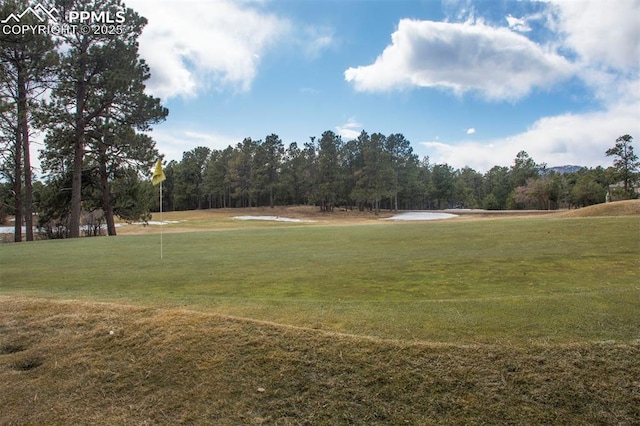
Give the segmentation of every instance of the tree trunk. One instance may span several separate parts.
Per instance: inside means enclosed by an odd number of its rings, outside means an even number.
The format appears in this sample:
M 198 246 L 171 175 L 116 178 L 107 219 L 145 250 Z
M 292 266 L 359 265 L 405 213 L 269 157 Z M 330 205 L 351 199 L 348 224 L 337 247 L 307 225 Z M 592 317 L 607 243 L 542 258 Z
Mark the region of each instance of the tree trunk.
M 32 195 L 32 174 L 30 161 L 29 140 L 28 109 L 27 111 L 27 92 L 26 83 L 22 74 L 21 70 L 19 70 L 18 77 L 18 95 L 19 93 L 18 106 L 19 132 L 21 133 L 22 145 L 20 148 L 16 143 L 16 151 L 23 150 L 23 154 L 24 166 L 23 170 L 24 176 L 24 203 L 23 208 L 26 231 L 26 241 L 34 241 L 33 228 Z M 18 182 L 21 177 L 17 176 Z
M 14 242 L 22 242 L 22 215 L 23 211 L 22 204 L 22 154 L 22 144 L 21 138 L 22 134 L 20 120 L 18 120 L 19 122 L 16 128 L 15 153 L 14 191 L 15 209 L 15 215 Z
M 70 238 L 76 238 L 80 237 L 81 194 L 82 182 L 82 169 L 84 150 L 84 121 L 79 112 L 76 118 L 76 126 L 74 146 L 74 155 L 72 177 L 72 187 L 69 223 L 69 234 Z
M 274 208 L 274 202 L 273 191 L 273 187 L 271 184 L 270 189 L 270 194 L 269 192 L 270 200 L 270 207 L 273 208 Z
M 24 150 L 24 209 L 26 233 L 26 241 L 34 241 L 33 224 L 33 204 L 32 197 L 33 193 L 32 176 L 30 161 L 30 157 L 28 135 L 23 138 Z
M 101 185 L 104 214 L 107 226 L 107 234 L 110 236 L 115 236 L 116 232 L 114 216 L 112 203 L 106 162 L 107 162 L 106 149 L 106 145 L 102 145 L 100 148 L 99 160 L 99 168 Z
M 69 224 L 69 234 L 70 238 L 76 238 L 80 237 L 80 224 L 82 193 L 82 169 L 84 154 L 84 135 L 86 123 L 84 115 L 87 85 L 85 81 L 79 81 L 76 85 L 75 133 L 73 155 L 72 187 L 70 211 Z M 85 76 L 86 66 L 82 60 L 78 75 Z

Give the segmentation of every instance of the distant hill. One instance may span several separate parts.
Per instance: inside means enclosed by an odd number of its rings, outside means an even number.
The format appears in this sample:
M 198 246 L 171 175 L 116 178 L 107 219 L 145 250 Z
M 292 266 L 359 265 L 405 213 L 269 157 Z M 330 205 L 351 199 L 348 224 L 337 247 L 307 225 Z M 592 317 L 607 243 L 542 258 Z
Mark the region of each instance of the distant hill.
M 546 168 L 545 171 L 546 173 L 555 172 L 560 174 L 573 173 L 579 171 L 579 170 L 584 168 L 583 166 L 571 165 L 565 165 L 563 166 L 558 166 Z

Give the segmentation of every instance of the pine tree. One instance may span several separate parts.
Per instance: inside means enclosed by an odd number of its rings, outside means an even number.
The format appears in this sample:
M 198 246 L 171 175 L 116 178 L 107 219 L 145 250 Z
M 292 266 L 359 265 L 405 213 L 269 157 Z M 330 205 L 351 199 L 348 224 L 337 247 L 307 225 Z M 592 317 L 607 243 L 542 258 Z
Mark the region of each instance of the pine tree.
M 616 173 L 616 177 L 622 181 L 625 195 L 630 198 L 635 198 L 637 195 L 634 189 L 634 184 L 637 180 L 640 163 L 637 156 L 633 151 L 632 141 L 633 137 L 627 134 L 617 138 L 615 146 L 607 150 L 605 155 L 614 157 L 613 166 Z
M 122 127 L 130 127 L 139 130 L 147 130 L 149 125 L 163 120 L 169 112 L 160 105 L 160 100 L 144 93 L 144 83 L 150 76 L 148 66 L 138 56 L 138 39 L 147 21 L 131 9 L 125 8 L 119 0 L 73 0 L 65 3 L 61 15 L 66 17 L 66 9 L 109 13 L 114 16 L 123 10 L 127 29 L 119 34 L 71 33 L 63 35 L 66 48 L 62 55 L 58 84 L 53 90 L 48 112 L 48 122 L 71 130 L 73 135 L 69 146 L 73 160 L 71 164 L 72 178 L 69 221 L 70 237 L 78 237 L 80 233 L 80 217 L 82 202 L 82 182 L 83 170 L 91 167 L 85 155 L 92 152 L 94 161 L 98 162 L 102 175 L 103 206 L 107 215 L 111 214 L 108 178 L 105 185 L 105 161 L 113 144 L 128 144 L 137 139 L 123 141 L 117 137 Z M 110 216 L 109 234 L 116 233 Z
M 0 39 L 0 61 L 2 65 L 0 73 L 0 97 L 2 103 L 0 125 L 6 143 L 11 146 L 9 157 L 13 163 L 10 179 L 13 183 L 15 219 L 14 241 L 22 241 L 22 220 L 24 216 L 27 241 L 33 241 L 32 182 L 32 171 L 30 155 L 30 137 L 33 124 L 33 111 L 37 104 L 37 100 L 51 84 L 58 58 L 55 48 L 55 44 L 49 34 L 25 30 L 20 34 L 1 34 Z M 28 7 L 28 2 L 23 0 L 3 2 L 0 6 L 0 16 L 5 16 L 17 10 L 23 10 Z M 31 15 L 24 15 L 22 24 L 34 24 L 35 18 Z

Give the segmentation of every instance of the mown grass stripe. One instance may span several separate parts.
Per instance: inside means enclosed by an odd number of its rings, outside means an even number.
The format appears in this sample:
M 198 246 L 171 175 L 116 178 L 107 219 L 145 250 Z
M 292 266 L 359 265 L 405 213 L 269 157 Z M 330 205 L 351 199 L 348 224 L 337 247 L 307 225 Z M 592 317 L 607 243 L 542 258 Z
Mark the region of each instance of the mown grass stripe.
M 637 217 L 609 218 L 537 218 L 501 220 L 388 224 L 377 226 L 337 226 L 271 227 L 164 235 L 165 257 L 160 261 L 157 235 L 130 236 L 0 245 L 0 293 L 123 302 L 147 305 L 174 306 L 383 337 L 452 341 L 473 341 L 493 338 L 524 339 L 550 338 L 559 341 L 607 339 L 608 334 L 621 341 L 638 338 L 640 326 L 635 319 L 640 302 L 640 244 L 634 230 L 640 222 Z

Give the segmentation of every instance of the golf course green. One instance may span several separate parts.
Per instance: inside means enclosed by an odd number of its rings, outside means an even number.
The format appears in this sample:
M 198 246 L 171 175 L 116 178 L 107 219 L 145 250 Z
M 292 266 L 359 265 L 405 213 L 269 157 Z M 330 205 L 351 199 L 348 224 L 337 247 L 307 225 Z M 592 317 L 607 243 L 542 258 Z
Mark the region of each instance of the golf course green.
M 638 216 L 543 215 L 398 222 L 373 220 L 294 222 L 235 221 L 225 213 L 208 219 L 200 212 L 161 229 L 106 238 L 87 238 L 0 245 L 0 408 L 0 419 L 7 424 L 139 424 L 143 423 L 250 424 L 322 424 L 581 423 L 632 424 L 640 419 L 638 382 L 640 347 L 640 220 Z

